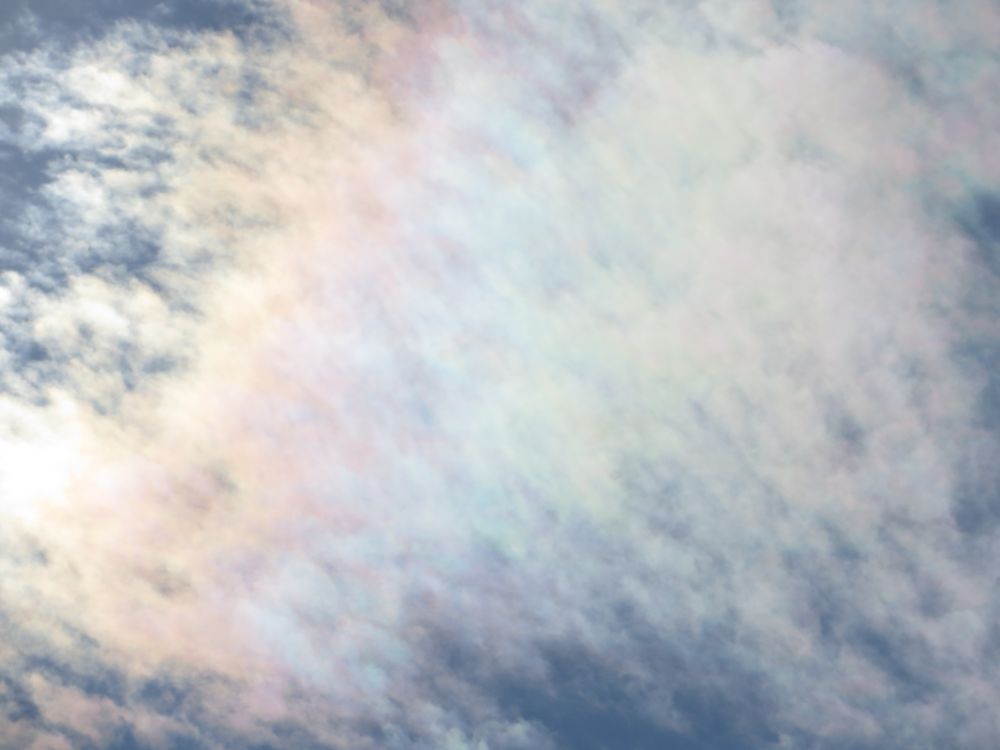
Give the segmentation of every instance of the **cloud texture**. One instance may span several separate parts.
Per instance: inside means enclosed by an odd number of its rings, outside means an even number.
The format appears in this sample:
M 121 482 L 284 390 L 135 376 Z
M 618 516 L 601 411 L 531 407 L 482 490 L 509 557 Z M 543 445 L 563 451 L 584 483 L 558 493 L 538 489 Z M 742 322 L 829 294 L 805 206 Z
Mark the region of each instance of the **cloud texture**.
M 344 2 L 308 0 L 97 3 L 77 20 L 49 2 L 0 12 L 0 342 L 0 748 L 538 749 L 995 748 L 998 739 L 1000 506 L 1000 124 L 999 9 L 990 0 L 814 3 L 754 0 Z

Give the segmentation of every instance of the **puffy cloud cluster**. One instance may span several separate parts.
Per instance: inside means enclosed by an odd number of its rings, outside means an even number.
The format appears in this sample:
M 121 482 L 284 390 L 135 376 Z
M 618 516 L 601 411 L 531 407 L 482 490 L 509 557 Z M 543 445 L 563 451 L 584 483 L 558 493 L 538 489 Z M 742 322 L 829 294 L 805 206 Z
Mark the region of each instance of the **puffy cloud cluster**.
M 222 21 L 164 25 L 192 3 L 121 14 L 101 33 L 9 52 L 0 80 L 5 162 L 17 166 L 18 213 L 3 226 L 0 482 L 0 746 L 43 748 L 888 748 L 991 748 L 999 734 L 995 576 L 1000 526 L 997 276 L 998 70 L 992 50 L 1000 15 L 988 1 L 895 3 L 680 2 L 282 2 L 246 4 L 235 32 Z

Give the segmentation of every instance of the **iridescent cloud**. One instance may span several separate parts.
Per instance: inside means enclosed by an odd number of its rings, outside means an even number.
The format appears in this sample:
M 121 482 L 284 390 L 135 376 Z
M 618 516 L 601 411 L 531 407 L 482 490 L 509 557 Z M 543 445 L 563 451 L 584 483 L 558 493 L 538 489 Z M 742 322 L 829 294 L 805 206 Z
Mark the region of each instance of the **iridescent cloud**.
M 382 1 L 126 2 L 78 18 L 16 3 L 0 14 L 0 195 L 11 208 L 0 230 L 0 748 L 680 748 L 991 748 L 999 737 L 995 568 L 1000 525 L 1000 386 L 997 381 L 1000 206 L 995 4 L 751 2 Z

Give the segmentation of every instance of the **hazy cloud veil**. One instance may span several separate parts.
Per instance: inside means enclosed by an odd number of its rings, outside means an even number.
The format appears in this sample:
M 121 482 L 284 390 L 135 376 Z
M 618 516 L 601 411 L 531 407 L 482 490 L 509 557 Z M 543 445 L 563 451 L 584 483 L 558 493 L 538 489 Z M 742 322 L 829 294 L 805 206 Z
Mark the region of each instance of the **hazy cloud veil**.
M 1000 6 L 990 0 L 796 0 L 67 0 L 11 1 L 0 8 L 0 747 L 4 750 L 378 749 L 509 750 L 991 749 L 1000 746 L 1000 67 Z

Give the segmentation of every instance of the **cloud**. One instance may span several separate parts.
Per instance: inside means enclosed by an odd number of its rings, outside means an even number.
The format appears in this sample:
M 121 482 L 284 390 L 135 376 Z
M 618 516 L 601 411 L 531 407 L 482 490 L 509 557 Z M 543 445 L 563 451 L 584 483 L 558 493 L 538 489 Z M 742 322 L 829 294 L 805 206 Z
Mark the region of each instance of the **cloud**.
M 413 7 L 290 0 L 263 17 L 285 19 L 280 36 L 122 20 L 101 36 L 15 54 L 0 87 L 17 105 L 4 131 L 24 210 L 8 227 L 22 253 L 3 275 L 2 609 L 16 636 L 0 654 L 0 714 L 12 746 L 502 748 L 989 747 L 996 734 L 995 621 L 996 437 L 993 400 L 995 124 L 992 4 L 971 0 L 945 18 L 935 3 L 879 8 L 849 2 L 835 11 L 788 3 L 438 3 Z

